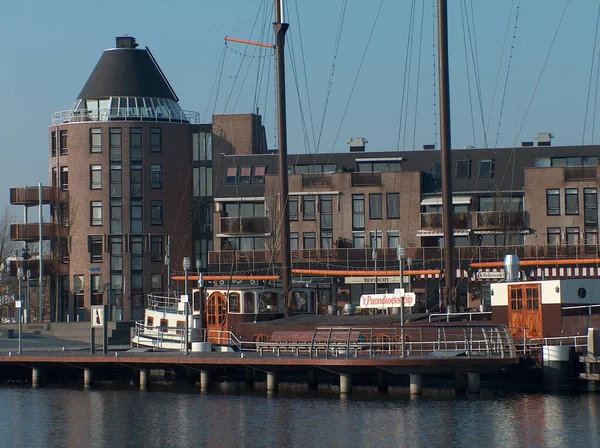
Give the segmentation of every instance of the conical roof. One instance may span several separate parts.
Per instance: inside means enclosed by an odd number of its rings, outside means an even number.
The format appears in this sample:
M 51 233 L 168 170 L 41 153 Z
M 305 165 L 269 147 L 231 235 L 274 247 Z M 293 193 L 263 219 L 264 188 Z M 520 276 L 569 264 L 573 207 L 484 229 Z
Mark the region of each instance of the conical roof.
M 162 98 L 178 101 L 177 97 L 148 48 L 138 50 L 134 37 L 117 37 L 117 48 L 105 50 L 78 97 L 83 100 L 100 99 L 111 97 L 133 97 Z

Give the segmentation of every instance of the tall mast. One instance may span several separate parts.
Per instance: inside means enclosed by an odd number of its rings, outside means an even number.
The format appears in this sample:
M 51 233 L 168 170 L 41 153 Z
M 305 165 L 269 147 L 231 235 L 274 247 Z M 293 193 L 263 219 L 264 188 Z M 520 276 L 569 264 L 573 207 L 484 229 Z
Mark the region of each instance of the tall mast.
M 444 242 L 444 288 L 442 292 L 442 304 L 450 311 L 455 311 L 456 304 L 455 285 L 455 272 L 453 254 L 454 247 L 452 190 L 451 175 L 451 137 L 450 114 L 449 81 L 448 52 L 448 35 L 447 0 L 437 0 L 438 26 L 438 60 L 440 127 L 441 162 L 442 174 L 443 230 Z
M 285 34 L 289 26 L 283 19 L 283 0 L 275 0 L 275 19 L 274 28 L 276 43 L 276 72 L 277 94 L 277 118 L 278 140 L 278 166 L 280 186 L 279 198 L 280 202 L 281 221 L 280 226 L 282 253 L 282 296 L 284 300 L 284 309 L 286 317 L 290 315 L 291 307 L 292 276 L 291 269 L 290 236 L 289 209 L 288 192 L 289 194 L 287 159 L 287 134 L 286 111 L 285 76 L 284 45 L 285 41 Z

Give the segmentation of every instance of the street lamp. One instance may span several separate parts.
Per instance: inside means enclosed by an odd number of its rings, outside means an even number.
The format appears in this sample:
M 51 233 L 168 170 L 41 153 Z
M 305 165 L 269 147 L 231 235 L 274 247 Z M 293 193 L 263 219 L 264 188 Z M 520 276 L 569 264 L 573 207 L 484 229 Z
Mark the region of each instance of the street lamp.
M 397 258 L 399 263 L 400 285 L 400 289 L 402 290 L 404 289 L 403 274 L 403 262 L 406 255 L 406 250 L 404 244 L 399 244 L 397 251 Z M 400 311 L 401 325 L 404 325 L 404 293 L 402 294 Z
M 184 328 L 185 334 L 184 340 L 185 344 L 185 354 L 189 353 L 188 343 L 189 333 L 188 327 L 189 327 L 188 319 L 189 311 L 189 306 L 188 285 L 188 278 L 189 270 L 191 266 L 191 261 L 189 257 L 183 257 L 183 268 L 185 273 L 184 290 L 184 294 L 188 299 L 185 303 L 185 330 Z
M 372 260 L 374 261 L 375 277 L 375 284 L 374 282 L 375 288 L 375 294 L 377 294 L 377 251 L 375 247 L 374 247 L 372 251 Z
M 22 318 L 23 314 L 22 312 L 23 308 L 22 291 L 22 279 L 25 275 L 23 267 L 18 267 L 17 273 L 18 279 L 18 285 L 19 289 L 18 294 L 18 331 L 19 335 L 18 348 L 18 353 L 21 354 L 22 352 Z
M 196 268 L 198 275 L 198 290 L 199 300 L 197 310 L 199 313 L 200 318 L 199 321 L 199 327 L 201 333 L 204 326 L 204 315 L 203 311 L 204 305 L 204 284 L 203 275 L 200 271 L 201 265 L 201 260 L 197 258 L 196 263 Z M 204 343 L 204 336 L 202 340 Z

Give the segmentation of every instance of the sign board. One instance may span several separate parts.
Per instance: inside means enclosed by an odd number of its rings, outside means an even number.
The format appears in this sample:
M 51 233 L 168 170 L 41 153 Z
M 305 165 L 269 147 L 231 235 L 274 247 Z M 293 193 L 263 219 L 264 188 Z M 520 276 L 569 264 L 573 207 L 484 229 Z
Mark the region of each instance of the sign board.
M 180 302 L 183 303 L 189 303 L 189 296 L 186 294 L 180 296 Z
M 100 268 L 98 267 L 92 267 L 91 269 L 90 267 L 90 272 L 99 272 L 100 270 Z
M 502 271 L 478 271 L 476 275 L 477 279 L 504 279 L 506 274 Z
M 15 303 L 15 308 L 19 309 L 20 308 L 22 307 L 22 301 L 20 300 L 16 300 Z
M 94 327 L 103 327 L 104 325 L 104 307 L 103 305 L 100 305 L 96 306 L 92 306 L 91 309 L 92 313 L 91 326 Z
M 393 283 L 400 283 L 400 276 L 374 276 L 370 277 L 345 277 L 345 284 L 374 284 L 376 281 L 378 284 Z
M 399 295 L 401 296 L 405 294 L 405 292 L 404 288 L 396 288 L 394 289 L 394 293 L 395 295 Z
M 360 301 L 360 308 L 388 308 L 401 307 L 404 299 L 404 307 L 410 307 L 415 304 L 415 293 L 407 293 L 403 296 L 395 294 L 387 294 L 366 294 L 361 296 Z

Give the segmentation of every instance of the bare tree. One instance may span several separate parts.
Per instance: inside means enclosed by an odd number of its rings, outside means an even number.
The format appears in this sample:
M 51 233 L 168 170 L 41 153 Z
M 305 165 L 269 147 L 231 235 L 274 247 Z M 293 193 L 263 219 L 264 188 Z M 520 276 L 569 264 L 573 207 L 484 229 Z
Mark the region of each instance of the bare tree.
M 6 206 L 0 216 L 0 262 L 4 268 L 8 266 L 6 258 L 17 255 L 22 243 L 11 240 L 10 233 L 11 224 L 17 223 L 16 216 L 10 210 L 9 206 Z M 14 318 L 14 304 L 12 298 L 12 293 L 18 291 L 18 279 L 9 275 L 10 274 L 3 269 L 0 273 L 1 278 L 0 291 L 0 315 L 2 320 Z
M 282 249 L 281 234 L 281 215 L 279 203 L 279 193 L 277 185 L 271 184 L 266 186 L 265 191 L 265 217 L 269 228 L 264 230 L 271 234 L 265 238 L 265 248 L 269 255 L 271 265 L 273 266 L 278 258 L 280 258 L 280 253 Z

